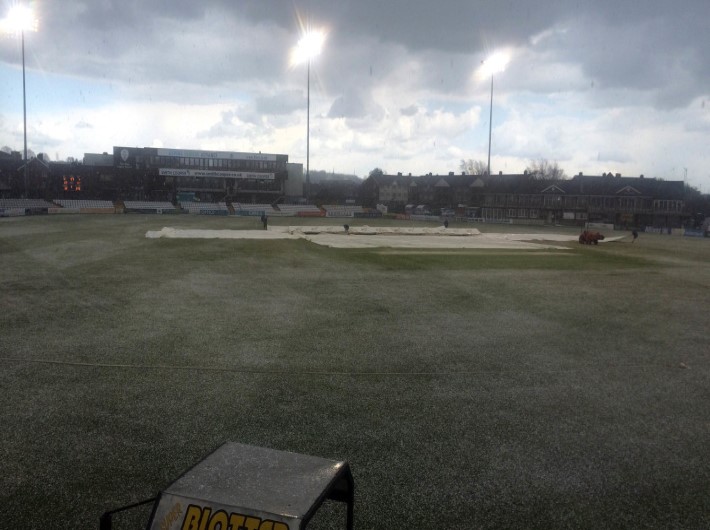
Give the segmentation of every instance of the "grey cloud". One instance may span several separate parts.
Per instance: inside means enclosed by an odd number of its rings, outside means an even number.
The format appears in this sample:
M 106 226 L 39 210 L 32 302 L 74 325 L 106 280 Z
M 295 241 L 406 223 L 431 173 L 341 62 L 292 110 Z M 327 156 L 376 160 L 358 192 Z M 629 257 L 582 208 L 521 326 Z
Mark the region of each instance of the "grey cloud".
M 416 115 L 419 109 L 416 105 L 411 105 L 408 107 L 400 109 L 400 113 L 404 116 L 406 116 L 410 117 Z
M 354 90 L 350 90 L 345 94 L 337 98 L 332 104 L 328 114 L 328 118 L 343 118 L 362 119 L 368 117 L 376 121 L 381 119 L 384 115 L 384 109 L 372 100 L 366 92 L 359 93 Z
M 476 60 L 498 44 L 529 46 L 532 37 L 563 25 L 565 30 L 540 41 L 538 60 L 581 65 L 585 76 L 603 88 L 626 86 L 655 90 L 657 104 L 674 107 L 697 95 L 697 86 L 710 85 L 710 41 L 705 25 L 710 16 L 710 1 L 687 0 L 682 7 L 659 1 L 603 0 L 585 3 L 554 0 L 533 5 L 525 0 L 496 1 L 444 0 L 440 2 L 414 2 L 406 0 L 343 2 L 313 0 L 291 5 L 278 0 L 246 1 L 218 0 L 208 3 L 180 0 L 161 0 L 157 2 L 67 0 L 41 3 L 40 32 L 33 36 L 33 53 L 47 70 L 136 84 L 178 81 L 212 88 L 229 82 L 248 87 L 254 78 L 265 84 L 283 79 L 287 54 L 297 37 L 299 15 L 329 28 L 328 49 L 323 56 L 321 74 L 334 92 L 354 84 L 364 90 L 364 84 L 386 74 L 404 57 L 415 57 L 422 65 L 421 85 L 439 93 L 458 94 L 476 65 Z M 10 62 L 19 61 L 11 46 L 0 49 L 0 59 Z M 540 82 L 537 89 L 544 90 L 547 83 Z M 580 87 L 569 80 L 572 90 Z
M 256 98 L 256 110 L 258 114 L 273 115 L 286 115 L 296 111 L 303 110 L 306 106 L 306 98 L 302 91 L 294 90 L 284 91 L 274 95 L 264 96 Z
M 211 126 L 210 128 L 197 134 L 197 138 L 209 138 L 232 137 L 239 136 L 244 133 L 245 127 L 239 125 L 235 120 L 248 123 L 252 123 L 251 120 L 245 119 L 244 114 L 240 114 L 235 110 L 233 111 L 227 111 L 222 113 L 220 121 Z
M 685 123 L 685 131 L 693 133 L 701 133 L 710 135 L 710 109 L 704 109 L 700 109 L 690 111 L 693 113 L 689 119 Z
M 504 3 L 497 0 L 443 0 L 439 2 L 413 2 L 409 0 L 361 0 L 357 2 L 334 2 L 330 0 L 299 1 L 291 11 L 279 0 L 265 0 L 258 2 L 225 2 L 225 9 L 256 21 L 273 21 L 285 28 L 293 27 L 298 11 L 304 19 L 314 18 L 315 23 L 333 26 L 335 32 L 362 37 L 372 37 L 383 42 L 397 42 L 408 48 L 456 51 L 480 51 L 486 46 L 527 42 L 531 36 L 549 28 L 557 21 L 584 15 L 596 17 L 606 24 L 612 24 L 622 20 L 631 24 L 651 18 L 677 19 L 688 13 L 690 17 L 707 21 L 709 8 L 706 0 L 687 0 L 680 6 L 667 1 L 649 0 L 640 3 L 636 0 L 596 0 L 592 2 L 571 2 L 560 0 L 532 3 L 527 0 L 510 0 Z
M 710 85 L 710 57 L 702 51 L 710 46 L 706 30 L 701 29 L 706 22 L 695 19 L 690 13 L 664 19 L 650 18 L 632 24 L 624 20 L 608 23 L 600 17 L 580 18 L 569 22 L 569 29 L 549 52 L 563 60 L 579 64 L 587 78 L 591 80 L 602 90 L 627 89 L 637 90 L 648 94 L 653 104 L 662 108 L 671 108 L 686 105 L 697 96 L 701 87 Z M 710 9 L 706 9 L 708 18 Z
M 598 162 L 626 163 L 632 161 L 632 157 L 627 153 L 619 151 L 605 151 L 603 152 L 598 152 L 595 161 Z

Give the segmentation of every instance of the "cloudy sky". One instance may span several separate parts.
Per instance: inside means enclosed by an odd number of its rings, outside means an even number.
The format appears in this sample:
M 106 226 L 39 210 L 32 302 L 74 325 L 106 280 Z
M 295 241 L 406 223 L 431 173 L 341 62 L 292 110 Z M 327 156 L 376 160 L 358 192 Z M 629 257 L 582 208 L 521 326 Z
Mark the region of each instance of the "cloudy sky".
M 34 152 L 46 152 L 53 159 L 111 150 L 116 145 L 286 153 L 291 161 L 305 163 L 307 67 L 290 65 L 291 51 L 307 27 L 328 32 L 322 54 L 311 63 L 311 168 L 365 176 L 371 169 L 418 174 L 458 171 L 461 158 L 487 160 L 491 77 L 479 75 L 483 59 L 503 49 L 511 58 L 505 71 L 494 76 L 492 172 L 521 172 L 533 158 L 555 161 L 570 175 L 609 172 L 683 180 L 710 193 L 710 2 L 706 0 L 427 0 L 36 0 L 30 3 L 39 22 L 37 33 L 25 33 L 27 79 L 28 145 Z M 22 150 L 22 78 L 20 37 L 5 34 L 0 40 L 0 145 Z M 0 0 L 0 17 L 19 0 Z

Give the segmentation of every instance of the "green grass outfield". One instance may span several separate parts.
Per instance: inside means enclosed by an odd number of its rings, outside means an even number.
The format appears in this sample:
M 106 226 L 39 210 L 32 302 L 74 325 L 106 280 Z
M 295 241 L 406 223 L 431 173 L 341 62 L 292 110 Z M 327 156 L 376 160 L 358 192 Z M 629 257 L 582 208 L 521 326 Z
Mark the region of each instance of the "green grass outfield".
M 568 244 L 570 251 L 495 251 L 397 252 L 329 249 L 303 241 L 145 239 L 145 232 L 166 226 L 205 228 L 260 228 L 259 220 L 196 216 L 78 215 L 0 219 L 0 528 L 96 529 L 101 512 L 150 497 L 226 440 L 350 461 L 356 484 L 356 529 L 590 528 L 710 528 L 710 240 L 643 234 L 634 245 L 627 240 L 593 247 Z M 328 505 L 309 528 L 336 529 L 345 516 L 342 506 Z M 114 529 L 141 528 L 148 514 L 115 517 Z M 482 231 L 565 231 L 552 228 L 476 225 Z M 295 224 L 296 219 L 271 219 L 272 224 Z

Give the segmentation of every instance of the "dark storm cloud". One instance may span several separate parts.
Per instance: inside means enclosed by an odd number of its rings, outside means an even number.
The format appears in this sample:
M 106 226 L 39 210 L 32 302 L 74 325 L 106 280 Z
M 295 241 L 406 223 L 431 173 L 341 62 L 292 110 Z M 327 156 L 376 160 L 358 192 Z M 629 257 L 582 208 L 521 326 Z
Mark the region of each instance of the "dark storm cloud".
M 602 89 L 627 89 L 651 93 L 651 104 L 664 108 L 686 105 L 710 86 L 710 64 L 708 32 L 701 29 L 705 23 L 695 19 L 692 13 L 685 13 L 680 16 L 661 18 L 656 17 L 638 21 L 634 26 L 622 21 L 604 22 L 598 17 L 579 18 L 567 24 L 567 30 L 555 45 L 553 52 L 563 60 L 580 64 L 586 76 Z
M 223 2 L 225 9 L 258 22 L 273 22 L 285 28 L 292 28 L 298 12 L 304 19 L 311 18 L 317 25 L 330 25 L 334 31 L 359 38 L 371 36 L 382 41 L 399 43 L 410 49 L 426 49 L 465 52 L 482 50 L 485 46 L 505 44 L 520 44 L 559 21 L 583 16 L 596 17 L 601 24 L 612 25 L 624 24 L 632 26 L 639 22 L 651 19 L 659 19 L 668 22 L 668 33 L 673 35 L 673 40 L 694 39 L 699 35 L 692 30 L 702 30 L 710 14 L 710 4 L 705 0 L 687 0 L 677 3 L 655 0 L 602 0 L 588 1 L 550 0 L 543 2 L 531 2 L 527 0 L 445 0 L 438 2 L 402 0 L 362 0 L 357 2 L 324 0 L 296 1 L 291 5 L 278 0 L 265 0 L 258 2 Z
M 261 27 L 250 27 L 234 13 L 214 10 L 199 2 L 135 2 L 68 0 L 64 2 L 41 3 L 40 32 L 27 36 L 34 57 L 28 57 L 28 66 L 51 72 L 130 83 L 136 86 L 162 81 L 175 81 L 211 86 L 227 81 L 250 80 L 257 77 L 261 80 L 277 79 L 283 74 L 284 50 L 292 43 L 283 41 L 284 36 L 266 31 Z M 0 48 L 0 61 L 17 62 L 18 56 L 14 49 Z
M 210 116 L 200 127 L 200 138 L 220 144 L 245 135 L 273 135 L 269 141 L 286 136 L 303 119 L 307 68 L 288 64 L 289 50 L 297 43 L 301 24 L 327 29 L 326 47 L 310 69 L 313 130 L 328 140 L 334 153 L 393 149 L 405 161 L 440 145 L 442 156 L 464 157 L 475 141 L 461 133 L 479 125 L 479 108 L 488 106 L 488 84 L 472 77 L 486 55 L 503 46 L 513 51 L 512 61 L 496 83 L 496 104 L 508 109 L 496 140 L 501 147 L 507 130 L 512 154 L 525 153 L 554 157 L 550 150 L 559 144 L 557 132 L 572 124 L 585 128 L 591 141 L 603 137 L 591 151 L 624 162 L 624 149 L 600 132 L 601 115 L 612 115 L 609 131 L 617 130 L 619 108 L 630 131 L 649 110 L 657 113 L 656 131 L 679 130 L 703 131 L 707 126 L 707 110 L 693 107 L 710 98 L 709 1 L 607 0 L 442 0 L 438 2 L 419 0 L 211 0 L 207 2 L 180 0 L 45 0 L 35 3 L 40 21 L 40 32 L 27 36 L 27 62 L 29 70 L 59 74 L 58 81 L 79 84 L 99 79 L 101 88 L 110 87 L 106 99 L 120 109 L 138 107 L 171 109 L 165 123 L 172 124 L 174 108 L 196 120 Z M 0 46 L 0 61 L 19 66 L 19 45 Z M 165 125 L 147 138 L 168 140 L 174 128 Z M 579 150 L 571 141 L 560 149 L 571 156 Z M 691 103 L 696 122 L 685 124 Z M 177 141 L 188 143 L 193 139 L 186 135 Z M 637 150 L 635 157 L 648 156 Z
M 41 3 L 40 32 L 32 37 L 40 67 L 49 71 L 114 80 L 135 85 L 174 81 L 204 86 L 206 91 L 221 83 L 276 83 L 283 79 L 287 52 L 297 41 L 299 21 L 330 29 L 321 74 L 327 87 L 337 93 L 355 86 L 361 93 L 369 90 L 368 79 L 389 73 L 401 61 L 415 56 L 422 66 L 419 83 L 441 93 L 457 93 L 485 54 L 499 46 L 529 47 L 532 38 L 552 28 L 563 26 L 568 30 L 541 45 L 548 49 L 545 58 L 556 57 L 562 62 L 578 64 L 585 76 L 599 88 L 628 87 L 652 92 L 658 106 L 684 105 L 709 84 L 710 68 L 708 20 L 710 16 L 710 1 L 690 0 L 675 4 L 653 0 L 546 1 L 533 3 L 526 0 L 446 0 L 439 2 L 403 0 L 369 0 L 351 1 L 215 0 L 211 2 L 164 0 L 150 2 L 107 0 L 69 0 Z M 0 49 L 0 59 L 16 63 L 17 55 L 11 46 Z

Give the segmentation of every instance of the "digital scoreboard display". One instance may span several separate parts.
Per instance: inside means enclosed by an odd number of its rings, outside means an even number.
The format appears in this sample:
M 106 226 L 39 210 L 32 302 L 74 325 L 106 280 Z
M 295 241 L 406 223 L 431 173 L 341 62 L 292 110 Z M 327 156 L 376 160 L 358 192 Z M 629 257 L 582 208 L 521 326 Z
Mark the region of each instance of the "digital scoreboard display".
M 81 176 L 63 176 L 63 190 L 66 192 L 77 192 L 81 191 Z

